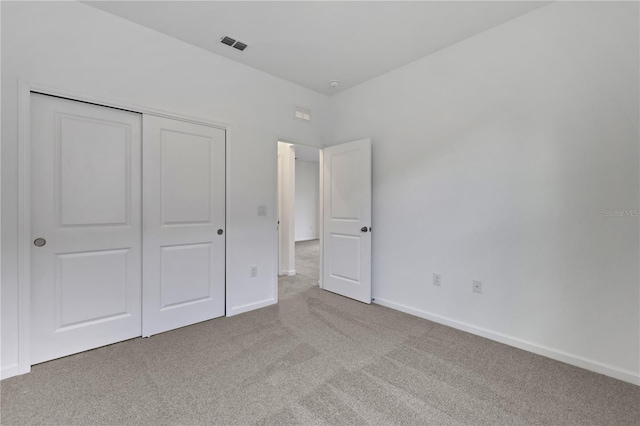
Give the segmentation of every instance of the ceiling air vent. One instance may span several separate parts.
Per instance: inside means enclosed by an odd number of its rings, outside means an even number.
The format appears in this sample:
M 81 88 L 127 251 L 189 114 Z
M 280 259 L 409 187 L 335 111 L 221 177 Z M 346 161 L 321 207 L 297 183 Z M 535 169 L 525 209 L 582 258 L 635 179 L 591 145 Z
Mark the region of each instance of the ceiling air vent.
M 237 41 L 232 47 L 233 47 L 241 51 L 245 50 L 247 47 L 247 45 L 241 42 Z
M 234 48 L 241 51 L 245 50 L 248 46 L 248 45 L 244 43 L 227 36 L 225 36 L 221 39 L 221 43 Z
M 226 36 L 221 39 L 221 41 L 222 43 L 227 45 L 229 46 L 231 46 L 237 41 L 229 37 Z

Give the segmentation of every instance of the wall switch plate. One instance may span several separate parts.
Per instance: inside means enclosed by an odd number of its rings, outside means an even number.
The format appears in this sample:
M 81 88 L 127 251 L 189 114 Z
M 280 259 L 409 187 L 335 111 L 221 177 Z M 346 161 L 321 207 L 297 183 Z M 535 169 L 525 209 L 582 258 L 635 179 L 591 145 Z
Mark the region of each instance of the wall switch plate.
M 478 293 L 482 293 L 482 283 L 483 282 L 474 280 L 473 283 L 473 292 Z
M 257 269 L 257 265 L 251 265 L 250 268 L 250 277 L 257 277 L 258 272 Z
M 441 286 L 441 275 L 439 274 L 434 273 L 433 276 L 433 285 L 440 286 Z
M 267 216 L 267 206 L 265 205 L 259 205 L 257 209 L 257 215 L 260 216 Z

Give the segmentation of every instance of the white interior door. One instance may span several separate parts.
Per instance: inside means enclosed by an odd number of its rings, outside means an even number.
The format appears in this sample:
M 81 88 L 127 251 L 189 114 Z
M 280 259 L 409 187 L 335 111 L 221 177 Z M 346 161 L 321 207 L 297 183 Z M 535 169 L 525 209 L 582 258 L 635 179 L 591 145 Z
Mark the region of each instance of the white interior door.
M 324 289 L 339 294 L 367 303 L 371 302 L 371 140 L 365 139 L 344 144 L 328 147 L 323 150 L 323 277 Z
M 141 138 L 141 118 L 139 114 L 43 95 L 31 94 L 31 235 L 34 242 L 31 247 L 31 360 L 34 364 L 135 337 L 141 335 L 141 212 L 140 208 Z
M 225 130 L 202 125 L 148 115 L 144 115 L 143 122 L 143 329 L 143 337 L 225 315 Z

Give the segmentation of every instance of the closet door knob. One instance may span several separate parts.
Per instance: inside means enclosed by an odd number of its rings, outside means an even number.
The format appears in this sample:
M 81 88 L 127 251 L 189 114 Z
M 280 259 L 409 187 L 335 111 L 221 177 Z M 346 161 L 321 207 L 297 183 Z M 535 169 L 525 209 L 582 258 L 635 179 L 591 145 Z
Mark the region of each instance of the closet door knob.
M 43 238 L 36 238 L 34 241 L 34 245 L 37 247 L 41 247 L 45 245 L 46 244 L 46 240 Z
M 361 230 L 361 232 L 366 232 L 364 233 L 368 232 L 368 227 L 364 226 L 366 227 L 362 227 Z
M 219 234 L 217 235 L 222 235 L 224 231 L 222 229 L 218 229 L 217 233 Z

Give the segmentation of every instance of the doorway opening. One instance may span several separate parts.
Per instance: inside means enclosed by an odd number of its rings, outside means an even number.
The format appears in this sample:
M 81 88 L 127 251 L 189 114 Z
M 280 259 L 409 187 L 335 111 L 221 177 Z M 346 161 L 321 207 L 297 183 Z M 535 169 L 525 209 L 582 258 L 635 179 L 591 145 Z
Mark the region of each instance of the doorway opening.
M 321 225 L 321 208 L 320 152 L 318 148 L 278 141 L 278 288 L 279 301 L 285 299 L 319 285 L 320 278 L 321 252 L 320 233 Z

